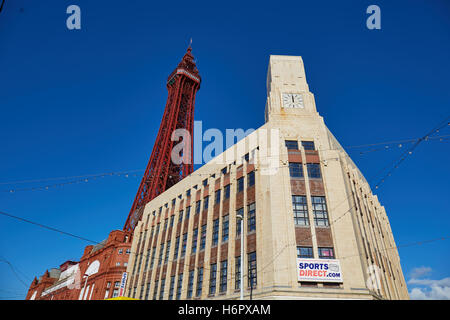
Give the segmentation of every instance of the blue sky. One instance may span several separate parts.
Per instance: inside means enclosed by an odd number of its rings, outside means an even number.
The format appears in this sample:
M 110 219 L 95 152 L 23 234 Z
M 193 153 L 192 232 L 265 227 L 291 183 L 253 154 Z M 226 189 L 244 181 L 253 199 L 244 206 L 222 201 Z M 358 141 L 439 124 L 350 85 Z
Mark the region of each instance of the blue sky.
M 343 146 L 349 146 L 420 137 L 449 115 L 450 95 L 448 76 L 450 72 L 450 3 L 446 1 L 273 1 L 181 2 L 56 0 L 48 1 L 6 0 L 0 23 L 0 190 L 46 185 L 46 183 L 7 184 L 3 182 L 144 169 L 149 158 L 167 97 L 165 81 L 184 53 L 192 36 L 193 50 L 203 81 L 196 100 L 195 119 L 203 121 L 203 128 L 256 128 L 264 124 L 265 86 L 269 54 L 302 55 L 310 89 L 314 93 L 318 110 L 331 130 Z M 140 179 L 136 177 L 112 176 L 43 191 L 0 192 L 0 210 L 62 229 L 98 241 L 106 238 L 110 230 L 122 227 L 133 201 Z M 450 223 L 449 207 L 450 155 L 448 141 L 433 140 L 421 144 L 413 155 L 403 163 L 376 193 L 385 207 L 398 245 L 449 235 Z M 33 277 L 69 259 L 77 260 L 88 243 L 5 217 L 0 217 L 0 258 L 10 261 L 21 279 L 28 285 Z M 399 249 L 405 278 L 417 298 L 438 297 L 448 291 L 450 240 Z M 401 148 L 358 154 L 362 149 L 348 149 L 349 153 L 370 182 L 375 183 L 381 169 L 400 155 Z M 0 261 L 0 299 L 24 297 L 27 289 L 6 263 Z M 71 3 L 81 7 L 81 30 L 67 30 L 66 25 L 66 9 Z M 376 3 L 381 9 L 381 30 L 367 30 L 365 8 Z M 448 127 L 440 135 L 450 134 Z

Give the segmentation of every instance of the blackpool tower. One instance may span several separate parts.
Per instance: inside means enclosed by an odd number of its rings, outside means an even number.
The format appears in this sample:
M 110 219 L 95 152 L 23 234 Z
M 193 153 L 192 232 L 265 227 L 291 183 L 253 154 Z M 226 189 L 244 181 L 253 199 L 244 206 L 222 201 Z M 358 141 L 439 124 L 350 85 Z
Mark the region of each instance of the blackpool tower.
M 142 215 L 145 204 L 193 172 L 193 160 L 192 162 L 194 107 L 196 93 L 200 87 L 201 79 L 192 54 L 192 49 L 190 45 L 181 61 L 176 68 L 169 76 L 167 82 L 168 96 L 165 109 L 156 140 L 152 151 L 151 156 L 140 184 L 134 201 L 124 226 L 124 231 L 132 231 Z M 179 163 L 172 161 L 171 155 L 174 146 L 181 142 L 185 144 L 182 154 L 183 161 Z M 173 133 L 178 129 L 184 129 L 189 135 L 173 139 Z

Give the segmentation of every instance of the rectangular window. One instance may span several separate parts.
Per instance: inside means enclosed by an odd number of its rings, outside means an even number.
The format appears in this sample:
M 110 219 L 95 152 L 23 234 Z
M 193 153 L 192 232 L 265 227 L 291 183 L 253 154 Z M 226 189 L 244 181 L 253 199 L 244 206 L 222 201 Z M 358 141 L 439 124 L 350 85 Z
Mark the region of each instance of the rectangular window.
M 223 243 L 228 241 L 229 233 L 229 215 L 227 215 L 223 217 L 222 222 L 222 241 Z
M 175 284 L 175 276 L 171 276 L 169 292 L 168 300 L 172 300 L 173 299 L 173 295 Z
M 120 286 L 120 281 L 116 281 L 115 283 L 114 281 L 114 288 L 119 288 Z
M 256 215 L 255 204 L 254 202 L 248 205 L 248 219 L 247 224 L 248 228 L 248 232 L 251 232 L 256 230 Z
M 163 300 L 164 293 L 165 283 L 165 278 L 161 280 L 161 286 L 160 291 L 159 300 Z
M 200 250 L 204 250 L 205 249 L 206 237 L 206 226 L 207 228 L 206 224 L 202 226 L 201 231 L 201 235 Z
M 227 260 L 225 260 L 221 262 L 220 275 L 220 289 L 219 289 L 221 293 L 226 292 L 227 288 Z
M 123 249 L 119 249 L 118 252 L 119 255 L 123 254 Z
M 285 146 L 286 146 L 288 150 L 296 150 L 300 149 L 298 147 L 298 141 L 294 140 L 285 140 Z
M 209 295 L 214 295 L 216 292 L 216 284 L 217 268 L 217 264 L 211 264 L 210 267 L 210 280 L 209 291 Z
M 307 169 L 309 178 L 321 178 L 321 175 L 320 164 L 316 163 L 308 163 L 307 165 Z
M 248 281 L 248 286 L 254 288 L 256 287 L 257 283 L 257 273 L 256 256 L 256 252 L 253 252 L 248 254 L 248 276 L 249 274 Z
M 178 253 L 179 249 L 180 237 L 176 237 L 175 244 L 174 256 L 173 259 L 176 260 L 178 259 Z
M 292 197 L 294 220 L 295 225 L 304 226 L 309 226 L 308 210 L 307 205 L 307 201 L 306 196 L 293 195 Z
M 329 247 L 319 247 L 318 250 L 319 254 L 319 258 L 324 259 L 335 259 L 334 252 L 333 248 Z
M 249 187 L 250 187 L 254 185 L 255 183 L 255 173 L 256 172 L 252 171 L 248 174 L 248 180 L 247 178 L 248 186 Z
M 202 182 L 203 186 L 206 186 L 208 183 L 208 179 L 204 179 Z
M 157 280 L 156 279 L 155 283 L 153 295 L 153 300 L 157 300 L 158 284 L 159 281 Z
M 170 218 L 170 222 L 169 227 L 173 227 L 174 221 L 174 217 L 175 217 L 173 214 Z
M 315 150 L 314 142 L 312 141 L 302 141 L 302 145 L 305 151 L 306 150 Z
M 215 204 L 218 205 L 220 203 L 221 189 L 218 189 L 215 193 Z
M 149 298 L 150 288 L 151 284 L 149 281 L 147 284 L 145 295 L 144 300 L 148 300 Z
M 168 220 L 167 217 L 164 221 L 164 231 L 168 230 L 167 229 L 168 224 Z
M 186 219 L 185 217 L 186 220 L 189 219 L 190 215 L 190 211 L 191 207 L 189 205 L 186 209 Z
M 155 255 L 156 251 L 156 247 L 153 247 L 151 261 L 150 269 L 153 269 Z
M 113 298 L 118 297 L 119 293 L 119 289 L 114 289 L 113 292 L 112 298 L 113 296 Z
M 111 286 L 111 282 L 107 282 L 107 284 L 106 288 L 110 288 Z
M 176 299 L 179 300 L 180 300 L 181 296 L 182 288 L 183 274 L 179 274 L 178 277 L 177 291 L 176 295 Z
M 225 175 L 227 172 L 227 167 L 224 167 L 221 171 L 221 173 Z
M 241 222 L 240 220 L 236 218 L 236 237 L 240 236 L 241 232 Z M 244 216 L 244 208 L 237 209 L 236 216 L 241 215 L 243 218 Z
M 183 218 L 183 210 L 180 210 L 179 212 L 178 223 L 181 223 Z
M 315 224 L 317 226 L 329 226 L 327 208 L 326 204 L 325 197 L 316 196 L 312 196 L 312 200 L 313 212 Z
M 303 175 L 302 163 L 289 163 L 289 167 L 290 177 L 296 178 L 300 178 L 304 176 Z
M 193 289 L 194 277 L 194 270 L 190 270 L 192 271 L 189 271 L 188 284 L 187 297 L 188 299 L 192 298 Z
M 192 243 L 192 247 L 191 254 L 195 254 L 197 249 L 198 232 L 198 228 L 197 228 L 193 230 Z
M 244 187 L 244 177 L 242 177 L 238 179 L 237 182 L 237 191 L 238 193 L 242 191 L 243 191 Z
M 199 214 L 200 212 L 201 204 L 201 200 L 200 200 L 196 202 L 196 212 L 194 213 Z
M 191 190 L 190 189 L 186 191 L 186 197 L 190 197 L 191 195 Z
M 248 153 L 244 155 L 244 160 L 247 162 L 249 162 L 249 153 Z
M 181 257 L 182 259 L 185 256 L 187 243 L 187 233 L 184 233 L 183 236 L 182 244 Z
M 230 186 L 229 184 L 225 186 L 224 189 L 224 199 L 229 199 L 230 195 Z
M 202 292 L 203 278 L 203 267 L 199 268 L 198 267 L 197 280 L 196 297 L 200 297 Z
M 166 248 L 166 253 L 164 263 L 165 265 L 168 261 L 170 250 L 171 241 L 169 240 L 168 240 Z
M 163 258 L 164 248 L 164 243 L 162 243 L 160 249 L 159 255 L 158 266 L 160 266 L 162 262 Z
M 313 251 L 312 247 L 305 247 L 297 246 L 297 258 L 313 258 Z
M 207 210 L 208 209 L 209 201 L 209 196 L 207 196 L 203 199 L 204 205 L 203 210 Z
M 218 244 L 219 230 L 219 219 L 215 219 L 213 222 L 213 226 L 212 243 L 212 247 L 216 246 Z
M 235 258 L 235 288 L 236 290 L 240 289 L 240 266 L 241 268 L 240 260 L 240 256 Z

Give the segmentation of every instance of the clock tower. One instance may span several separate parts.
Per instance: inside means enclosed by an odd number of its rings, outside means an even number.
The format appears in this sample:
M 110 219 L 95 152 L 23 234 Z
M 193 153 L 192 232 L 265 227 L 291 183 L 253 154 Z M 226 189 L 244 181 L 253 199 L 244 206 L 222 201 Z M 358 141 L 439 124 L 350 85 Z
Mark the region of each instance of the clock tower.
M 306 80 L 303 62 L 301 57 L 297 56 L 288 56 L 270 55 L 269 67 L 267 77 L 267 89 L 268 95 L 266 103 L 265 118 L 266 122 L 272 119 L 277 120 L 281 120 L 287 117 L 306 116 L 317 115 L 314 96 L 309 90 Z

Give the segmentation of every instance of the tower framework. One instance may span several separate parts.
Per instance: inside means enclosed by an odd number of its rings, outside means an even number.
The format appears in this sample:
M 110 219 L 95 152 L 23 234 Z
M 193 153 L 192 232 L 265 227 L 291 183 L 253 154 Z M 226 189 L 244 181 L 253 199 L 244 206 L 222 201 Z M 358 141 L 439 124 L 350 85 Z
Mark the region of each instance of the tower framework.
M 146 169 L 140 184 L 131 209 L 124 226 L 124 230 L 128 231 L 132 231 L 143 214 L 143 209 L 146 204 L 154 198 L 193 172 L 193 163 L 192 159 L 193 149 L 193 125 L 195 96 L 200 87 L 201 79 L 192 54 L 192 49 L 190 45 L 185 54 L 175 70 L 170 74 L 167 81 L 168 96 L 165 109 L 157 137 Z M 182 142 L 185 145 L 180 154 L 183 161 L 180 163 L 173 162 L 171 157 L 174 146 Z M 188 135 L 180 136 L 173 136 L 176 129 L 184 129 Z

